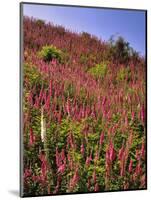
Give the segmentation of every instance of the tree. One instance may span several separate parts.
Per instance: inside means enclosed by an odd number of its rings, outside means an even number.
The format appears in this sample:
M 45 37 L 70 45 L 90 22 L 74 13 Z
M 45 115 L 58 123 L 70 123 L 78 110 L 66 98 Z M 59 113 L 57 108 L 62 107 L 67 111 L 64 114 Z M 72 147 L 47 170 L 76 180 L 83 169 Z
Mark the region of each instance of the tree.
M 131 46 L 130 48 L 129 42 L 125 41 L 123 37 L 119 36 L 116 40 L 113 35 L 112 37 L 111 35 L 111 38 L 109 40 L 109 55 L 110 59 L 119 63 L 122 64 L 128 63 L 130 58 L 130 52 Z

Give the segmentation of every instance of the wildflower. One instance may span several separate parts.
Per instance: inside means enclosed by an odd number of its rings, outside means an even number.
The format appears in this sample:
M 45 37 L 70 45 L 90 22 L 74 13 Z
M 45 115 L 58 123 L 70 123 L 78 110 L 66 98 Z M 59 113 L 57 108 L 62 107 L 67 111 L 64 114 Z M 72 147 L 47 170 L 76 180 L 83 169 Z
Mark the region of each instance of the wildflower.
M 136 175 L 141 175 L 142 171 L 141 165 L 140 161 L 139 161 L 136 167 L 135 171 Z
M 65 150 L 63 148 L 61 154 L 61 158 L 64 162 L 66 159 L 65 154 Z
M 96 171 L 94 169 L 93 176 L 93 180 L 95 184 L 96 182 Z
M 41 176 L 32 176 L 32 180 L 35 182 L 40 182 L 41 180 Z
M 131 173 L 132 172 L 133 162 L 131 158 L 128 169 L 129 173 Z
M 96 183 L 94 189 L 95 192 L 98 192 L 99 191 L 99 187 L 98 183 Z
M 67 102 L 66 107 L 68 115 L 69 117 L 70 115 L 70 108 L 71 110 L 70 106 L 70 102 L 68 98 Z
M 48 110 L 49 110 L 50 106 L 50 95 L 48 95 L 46 99 L 45 105 L 45 109 Z
M 50 80 L 49 87 L 49 92 L 51 98 L 52 95 L 52 80 Z
M 122 160 L 122 159 L 124 152 L 124 146 L 123 144 L 120 150 L 119 149 L 118 159 L 121 160 Z
M 104 106 L 107 100 L 106 97 L 103 97 L 102 104 L 102 106 Z
M 135 113 L 133 110 L 131 115 L 132 117 L 133 122 L 134 121 Z
M 41 153 L 40 152 L 39 158 L 41 161 L 41 170 L 43 181 L 46 177 L 47 169 L 48 169 L 48 165 L 45 154 Z
M 145 113 L 144 104 L 141 109 L 141 119 L 144 123 L 145 116 Z
M 115 159 L 115 152 L 114 147 L 112 142 L 111 142 L 108 150 L 109 152 L 109 158 L 111 162 Z
M 89 166 L 91 161 L 92 161 L 92 150 L 90 156 L 87 157 L 86 162 L 86 166 Z
M 91 159 L 90 157 L 87 157 L 86 162 L 86 166 L 88 167 L 90 165 Z
M 69 189 L 73 189 L 78 182 L 80 178 L 79 177 L 78 171 L 78 167 L 76 167 L 75 173 L 73 177 L 70 181 L 69 187 L 71 188 Z
M 32 107 L 33 105 L 33 94 L 31 90 L 28 97 L 28 102 L 29 102 Z
M 39 101 L 41 101 L 43 94 L 43 87 L 42 87 L 39 94 Z
M 58 192 L 62 179 L 60 175 L 58 175 L 57 180 L 57 184 L 53 193 L 56 194 Z
M 46 122 L 44 118 L 43 110 L 43 106 L 41 109 L 41 138 L 42 142 L 44 142 L 46 137 Z
M 24 176 L 25 179 L 31 176 L 32 174 L 32 173 L 31 169 L 25 169 Z
M 141 178 L 141 186 L 142 188 L 145 187 L 146 183 L 146 176 L 144 174 Z
M 34 136 L 33 131 L 31 127 L 30 130 L 30 139 L 29 143 L 31 147 L 34 143 L 35 141 L 35 134 Z
M 138 149 L 136 151 L 136 155 L 135 156 L 137 160 L 140 160 L 140 153 Z
M 83 156 L 84 156 L 84 144 L 82 142 L 81 146 L 81 150 L 80 151 Z
M 145 145 L 143 141 L 141 149 L 141 154 L 140 152 L 142 159 L 145 155 Z
M 94 163 L 96 163 L 98 161 L 99 157 L 99 150 L 97 150 L 95 154 Z
M 57 172 L 63 174 L 65 170 L 66 166 L 66 162 L 59 167 Z
M 104 133 L 102 132 L 100 136 L 100 144 L 101 146 L 104 140 Z
M 88 177 L 87 185 L 88 191 L 90 189 L 91 183 L 91 179 L 92 178 Z

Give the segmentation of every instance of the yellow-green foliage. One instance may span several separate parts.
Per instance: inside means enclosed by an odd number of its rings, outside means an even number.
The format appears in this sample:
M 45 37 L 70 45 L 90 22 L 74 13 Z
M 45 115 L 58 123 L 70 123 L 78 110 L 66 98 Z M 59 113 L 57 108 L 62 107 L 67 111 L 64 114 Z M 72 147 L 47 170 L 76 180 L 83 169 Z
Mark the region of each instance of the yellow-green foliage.
M 38 19 L 37 21 L 36 19 L 36 24 L 40 26 L 44 26 L 45 25 L 45 21 L 40 19 Z
M 47 46 L 43 46 L 41 51 L 38 53 L 39 57 L 43 59 L 45 62 L 49 62 L 53 60 L 51 59 L 55 59 L 59 61 L 60 63 L 62 60 L 63 54 L 61 50 L 56 48 L 56 47 L 52 45 L 49 46 L 45 45 Z
M 131 72 L 129 68 L 130 67 L 126 67 L 124 68 L 120 68 L 120 69 L 117 74 L 117 81 L 121 81 L 126 80 L 124 79 L 130 80 L 131 76 Z
M 23 75 L 24 73 L 24 80 L 27 79 L 28 81 L 28 85 L 29 83 L 30 87 L 39 86 L 43 86 L 41 85 L 48 87 L 48 83 L 45 79 L 45 77 L 41 75 L 41 74 L 36 67 L 36 66 L 31 65 L 27 64 L 24 64 Z
M 100 63 L 102 64 L 97 64 L 96 66 L 89 69 L 88 73 L 89 73 L 95 77 L 96 78 L 104 78 L 106 76 L 107 72 L 107 64 L 105 63 Z

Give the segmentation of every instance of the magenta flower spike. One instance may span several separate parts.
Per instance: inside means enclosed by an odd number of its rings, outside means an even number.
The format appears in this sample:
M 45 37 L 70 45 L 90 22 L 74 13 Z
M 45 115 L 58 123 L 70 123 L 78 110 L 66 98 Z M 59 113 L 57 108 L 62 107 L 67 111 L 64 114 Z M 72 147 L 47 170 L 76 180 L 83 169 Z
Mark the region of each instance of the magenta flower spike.
M 102 145 L 104 140 L 104 132 L 102 132 L 100 136 L 100 142 L 99 140 L 100 145 Z
M 33 132 L 32 128 L 30 128 L 30 138 L 29 145 L 32 146 L 35 142 L 35 136 Z
M 133 166 L 133 162 L 131 158 L 128 169 L 129 173 L 133 172 L 132 171 Z

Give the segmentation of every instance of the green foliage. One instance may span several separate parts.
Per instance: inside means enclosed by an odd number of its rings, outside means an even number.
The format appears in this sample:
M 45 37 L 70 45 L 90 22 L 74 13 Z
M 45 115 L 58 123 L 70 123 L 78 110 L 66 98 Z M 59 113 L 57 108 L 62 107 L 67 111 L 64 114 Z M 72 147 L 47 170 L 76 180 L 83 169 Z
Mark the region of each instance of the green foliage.
M 114 34 L 113 37 L 112 35 L 109 41 L 109 43 L 110 49 L 109 47 L 108 55 L 109 59 L 113 59 L 112 60 L 117 62 L 117 61 L 122 64 L 123 62 L 123 64 L 128 63 L 128 62 L 130 59 L 131 53 L 131 49 L 132 49 L 127 41 L 125 41 L 123 37 L 119 36 L 116 40 L 114 37 Z
M 126 68 L 120 68 L 120 69 L 117 74 L 117 81 L 121 81 L 128 80 L 128 82 L 131 78 L 131 72 L 129 67 L 124 67 Z
M 104 78 L 106 76 L 107 72 L 107 64 L 105 63 L 100 63 L 102 64 L 97 64 L 96 66 L 89 69 L 88 72 L 89 73 L 94 76 L 94 77 L 98 79 L 99 78 Z
M 45 21 L 40 19 L 38 19 L 37 21 L 36 19 L 36 23 L 38 26 L 42 26 L 41 27 L 45 25 Z
M 30 87 L 32 87 L 36 86 L 36 89 L 38 86 L 39 90 L 42 86 L 42 85 L 46 87 L 48 87 L 48 82 L 44 76 L 42 76 L 42 75 L 35 66 L 28 64 L 24 64 L 23 75 L 24 73 L 24 80 L 28 80 L 28 83 Z
M 68 81 L 66 81 L 65 84 L 64 96 L 67 98 L 68 96 L 70 99 L 74 98 L 74 97 L 76 90 L 75 85 L 74 85 Z
M 138 52 L 132 48 L 131 49 L 131 59 L 132 59 L 134 63 L 136 63 L 140 61 L 140 56 Z
M 63 50 L 62 48 L 61 59 L 61 63 L 64 64 L 69 64 L 71 61 L 70 56 L 67 50 L 64 48 Z
M 82 88 L 81 86 L 79 94 L 79 99 L 81 102 L 85 102 L 86 100 L 86 90 L 83 86 Z
M 81 54 L 80 58 L 80 62 L 81 64 L 86 65 L 89 60 L 90 59 L 86 56 L 88 55 Z
M 81 139 L 82 135 L 83 136 L 82 132 L 82 128 L 83 126 L 80 122 L 72 121 L 73 120 L 66 118 L 68 119 L 63 119 L 60 127 L 60 132 L 61 136 L 66 136 L 70 133 L 72 133 L 75 139 Z
M 57 61 L 61 63 L 63 55 L 62 51 L 56 48 L 55 46 L 51 45 L 49 46 L 43 46 L 41 51 L 39 53 L 40 58 L 42 58 L 45 62 L 49 62 L 53 60 L 51 59 L 54 59 L 59 60 Z
M 42 61 L 37 57 L 37 66 L 34 66 L 34 61 L 30 51 L 25 54 L 25 60 L 29 63 L 24 65 L 24 89 L 23 104 L 24 120 L 24 165 L 25 169 L 30 169 L 33 173 L 28 177 L 24 179 L 24 192 L 32 196 L 36 195 L 75 192 L 94 192 L 96 183 L 99 185 L 99 191 L 112 190 L 134 189 L 143 188 L 143 177 L 146 173 L 145 165 L 145 158 L 141 152 L 143 143 L 145 146 L 145 126 L 141 116 L 141 109 L 144 105 L 145 97 L 145 84 L 144 69 L 133 67 L 136 66 L 134 62 L 125 63 L 130 59 L 137 60 L 137 54 L 135 55 L 133 50 L 129 50 L 129 44 L 120 38 L 111 42 L 107 50 L 105 46 L 102 52 L 96 37 L 92 42 L 92 36 L 87 33 L 84 33 L 80 36 L 81 48 L 78 48 L 73 41 L 69 52 L 69 45 L 65 46 L 61 43 L 62 49 L 60 50 L 53 46 L 44 46 L 38 54 L 46 63 L 50 61 L 54 58 L 64 65 L 62 69 L 60 64 L 57 70 L 54 66 L 50 66 L 50 72 L 48 75 L 47 70 L 39 70 Z M 36 180 L 35 176 L 42 178 L 42 163 L 39 157 L 41 151 L 45 154 L 48 167 L 44 180 Z M 128 153 L 125 163 L 125 174 L 121 176 L 121 167 L 120 162 L 124 159 L 119 157 L 119 151 L 122 146 Z M 140 162 L 143 173 L 137 174 L 136 169 L 138 163 L 137 153 L 141 155 Z M 45 141 L 41 140 L 42 120 L 43 117 L 46 130 L 45 137 Z M 78 175 L 78 180 L 72 189 L 70 183 L 74 176 L 77 169 Z M 58 27 L 54 30 L 59 33 L 60 39 L 66 31 L 63 27 Z M 44 24 L 42 20 L 36 21 L 39 31 Z M 126 150 L 130 134 L 132 133 L 132 143 Z M 132 172 L 128 171 L 131 158 L 133 162 Z M 65 169 L 61 172 L 59 168 L 64 164 Z M 124 63 L 124 67 L 120 67 L 119 63 Z M 115 158 L 111 159 L 111 154 L 115 154 Z M 61 160 L 58 167 L 57 159 Z M 103 135 L 102 143 L 99 139 Z M 113 144 L 114 151 L 112 151 L 111 144 Z M 96 174 L 96 181 L 94 178 L 94 171 Z M 52 86 L 48 86 L 51 80 Z M 34 138 L 32 143 L 32 131 Z M 110 151 L 109 157 L 106 151 Z M 55 73 L 50 73 L 52 69 Z M 70 76 L 65 76 L 70 72 Z M 107 170 L 109 170 L 109 174 L 107 176 Z M 49 67 L 49 63 L 45 65 Z
M 85 40 L 90 40 L 91 39 L 91 35 L 90 34 L 86 32 L 82 32 L 82 38 Z
M 72 148 L 69 152 L 72 158 L 75 163 L 79 163 L 82 162 L 82 157 L 81 153 L 76 151 L 73 149 Z

